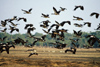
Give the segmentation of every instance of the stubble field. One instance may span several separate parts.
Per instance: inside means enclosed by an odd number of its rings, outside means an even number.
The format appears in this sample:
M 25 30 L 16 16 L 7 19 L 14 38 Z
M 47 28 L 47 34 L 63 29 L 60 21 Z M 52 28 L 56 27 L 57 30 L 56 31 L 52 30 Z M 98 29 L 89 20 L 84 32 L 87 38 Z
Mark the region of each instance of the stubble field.
M 10 54 L 8 54 L 5 52 L 1 53 L 0 56 L 0 67 L 100 67 L 100 49 L 98 48 L 95 49 L 95 48 L 88 49 L 78 48 L 76 54 L 72 54 L 71 52 L 65 53 L 64 51 L 68 48 L 60 49 L 53 48 L 39 47 L 35 47 L 31 48 L 20 46 L 16 46 L 15 49 L 13 48 L 10 49 Z M 29 57 L 28 56 L 31 52 L 32 54 L 32 51 L 24 52 L 29 49 L 36 49 L 36 53 L 37 51 L 38 55 L 33 55 Z

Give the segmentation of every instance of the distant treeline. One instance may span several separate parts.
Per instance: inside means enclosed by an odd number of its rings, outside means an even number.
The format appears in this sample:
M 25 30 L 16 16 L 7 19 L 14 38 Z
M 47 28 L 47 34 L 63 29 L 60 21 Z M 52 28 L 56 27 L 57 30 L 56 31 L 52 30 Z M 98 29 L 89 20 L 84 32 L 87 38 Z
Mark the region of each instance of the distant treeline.
M 63 42 L 69 45 L 66 46 L 69 47 L 71 44 L 71 40 L 69 40 L 70 38 L 73 39 L 79 39 L 78 43 L 80 48 L 82 48 L 84 44 L 85 45 L 89 45 L 87 41 L 88 39 L 85 38 L 85 36 L 90 35 L 94 35 L 98 38 L 100 39 L 100 31 L 98 31 L 94 32 L 86 33 L 88 32 L 82 32 L 82 38 L 80 38 L 74 37 L 74 34 L 72 33 L 73 34 L 69 33 L 64 33 L 65 36 L 64 41 L 60 41 L 60 40 L 58 41 Z M 34 42 L 34 38 L 27 37 L 29 36 L 26 34 L 13 34 L 13 35 L 6 33 L 0 33 L 0 38 L 4 38 L 2 37 L 7 36 L 7 37 L 4 41 L 0 41 L 0 43 L 5 43 L 11 41 L 13 41 L 19 37 L 26 41 L 27 39 L 28 41 L 29 42 L 24 45 L 27 45 L 32 44 Z M 37 42 L 35 46 L 49 46 L 53 47 L 53 45 L 52 44 L 48 44 L 56 41 L 58 40 L 55 39 L 50 37 L 52 36 L 48 34 L 47 35 L 45 39 L 47 41 L 43 42 Z M 40 37 L 44 34 L 40 33 L 37 33 L 37 32 L 33 35 L 37 37 Z M 95 48 L 97 48 L 99 44 L 96 42 L 94 45 Z M 19 44 L 17 45 L 21 45 L 23 44 Z

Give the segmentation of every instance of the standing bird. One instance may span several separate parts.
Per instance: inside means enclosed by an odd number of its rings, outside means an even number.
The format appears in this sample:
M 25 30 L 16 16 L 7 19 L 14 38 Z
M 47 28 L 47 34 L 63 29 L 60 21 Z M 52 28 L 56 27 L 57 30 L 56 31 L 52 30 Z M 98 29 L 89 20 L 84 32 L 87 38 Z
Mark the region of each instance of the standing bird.
M 20 18 L 19 17 L 17 21 L 24 20 L 22 21 L 27 22 L 27 19 L 23 17 Z
M 38 55 L 38 53 L 30 53 L 28 57 L 32 56 L 33 55 Z
M 73 18 L 77 18 L 72 20 L 77 20 L 82 21 L 84 19 L 79 17 L 73 16 Z
M 97 18 L 98 18 L 100 14 L 95 12 L 93 12 L 89 15 L 92 16 L 96 15 L 94 16 Z
M 31 14 L 32 8 L 31 8 L 27 11 L 28 10 L 23 10 L 22 8 L 22 11 L 24 11 L 24 14 Z
M 68 10 L 66 8 L 60 7 L 61 9 L 61 11 Z
M 53 9 L 54 13 L 51 14 L 54 15 L 59 15 L 61 11 L 59 10 L 58 12 L 54 6 Z
M 84 7 L 80 5 L 79 6 L 75 6 L 74 11 L 79 8 L 82 10 L 84 10 Z
M 42 13 L 42 16 L 40 17 L 49 18 L 49 14 L 47 14 L 47 15 Z
M 86 25 L 89 27 L 91 27 L 91 23 L 89 22 L 84 22 L 84 25 L 88 24 Z

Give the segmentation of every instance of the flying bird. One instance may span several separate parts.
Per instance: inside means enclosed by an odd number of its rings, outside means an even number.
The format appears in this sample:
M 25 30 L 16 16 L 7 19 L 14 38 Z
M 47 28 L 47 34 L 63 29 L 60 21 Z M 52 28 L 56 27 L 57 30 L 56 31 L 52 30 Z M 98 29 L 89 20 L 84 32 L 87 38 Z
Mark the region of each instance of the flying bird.
M 24 11 L 24 14 L 31 14 L 32 8 L 28 9 L 30 10 L 23 10 L 22 8 L 22 11 Z
M 2 32 L 6 32 L 7 28 L 2 29 L 4 30 L 0 30 Z
M 59 11 L 64 11 L 68 9 L 61 7 L 60 8 L 61 10 Z
M 73 18 L 77 18 L 72 20 L 77 20 L 82 21 L 84 19 L 79 17 L 73 16 Z
M 1 25 L 0 26 L 5 27 L 7 24 L 7 22 L 5 21 L 1 21 Z
M 12 22 L 10 22 L 13 27 L 14 25 L 14 27 L 20 24 L 15 24 Z
M 91 27 L 91 23 L 89 22 L 84 22 L 84 25 L 88 24 L 86 25 L 89 27 Z
M 81 37 L 82 33 L 80 29 L 77 33 L 74 29 L 73 31 L 76 36 L 77 37 Z
M 54 6 L 53 9 L 54 13 L 51 14 L 54 15 L 59 15 L 61 11 L 59 10 L 58 12 Z
M 29 27 L 32 27 L 34 25 L 32 24 L 25 24 L 27 25 L 23 28 L 26 29 Z
M 32 56 L 33 55 L 38 55 L 38 53 L 30 53 L 28 57 Z
M 92 12 L 90 15 L 90 16 L 94 16 L 94 14 L 96 18 L 98 18 L 100 14 L 96 12 Z
M 11 31 L 9 32 L 11 33 L 16 30 L 18 33 L 19 31 L 19 29 L 14 27 L 12 27 L 9 25 Z
M 65 52 L 66 53 L 69 51 L 73 53 L 74 55 L 76 53 L 76 49 L 66 49 Z
M 79 6 L 75 6 L 74 11 L 79 8 L 82 10 L 84 10 L 84 7 L 80 5 Z
M 80 40 L 78 39 L 70 39 L 72 38 L 68 39 L 71 40 L 73 42 L 78 42 Z
M 20 18 L 19 17 L 17 21 L 24 20 L 22 21 L 27 22 L 27 19 L 23 17 Z
M 48 13 L 47 15 L 42 13 L 42 16 L 40 17 L 49 18 L 50 18 Z
M 71 22 L 69 21 L 64 21 L 60 23 L 58 21 L 54 21 L 60 26 L 64 26 L 65 23 L 69 23 L 67 24 L 71 25 Z
M 93 46 L 95 42 L 99 42 L 100 40 L 100 39 L 99 39 L 94 35 L 87 35 L 86 38 L 89 38 L 87 42 L 88 42 L 90 46 Z
M 33 31 L 37 28 L 33 27 L 31 27 L 27 29 L 27 35 L 28 33 L 31 38 L 31 31 Z
M 2 38 L 0 38 L 0 41 L 3 41 L 8 37 L 6 36 Z
M 73 24 L 77 27 L 84 27 L 82 26 L 84 25 L 75 23 Z

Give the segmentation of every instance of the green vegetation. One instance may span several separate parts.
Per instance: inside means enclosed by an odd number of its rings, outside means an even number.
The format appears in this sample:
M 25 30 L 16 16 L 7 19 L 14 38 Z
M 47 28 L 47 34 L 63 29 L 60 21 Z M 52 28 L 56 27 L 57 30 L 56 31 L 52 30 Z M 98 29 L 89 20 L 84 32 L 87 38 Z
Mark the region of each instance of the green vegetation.
M 13 34 L 13 35 L 6 33 L 0 33 L 0 38 L 4 38 L 2 37 L 7 36 L 7 37 L 4 41 L 0 41 L 0 42 L 5 43 L 10 41 L 14 41 L 13 40 L 18 38 L 19 37 L 26 41 L 27 39 L 28 41 L 28 43 L 24 45 L 32 44 L 34 40 L 34 38 L 29 38 L 27 34 Z M 80 46 L 78 47 L 83 47 L 83 44 L 88 45 L 87 40 L 89 40 L 85 38 L 86 35 L 90 35 L 90 34 L 94 35 L 100 39 L 100 31 L 95 31 L 97 32 L 89 32 L 91 33 L 83 32 L 82 34 L 82 38 L 78 38 L 79 40 L 79 42 L 78 42 Z M 36 46 L 51 46 L 53 45 L 48 43 L 52 42 L 55 42 L 57 40 L 52 38 L 51 37 L 49 34 L 46 36 L 46 41 L 44 42 L 38 42 L 37 41 Z M 77 39 L 77 37 L 74 37 L 74 34 L 68 33 L 64 33 L 65 35 L 65 39 L 66 40 L 62 41 L 59 42 L 63 42 L 69 45 L 66 46 L 69 47 L 71 43 L 70 39 L 69 41 L 70 37 L 72 39 Z M 37 37 L 40 37 L 44 34 L 40 33 L 37 33 L 37 31 L 34 35 Z M 94 46 L 95 47 L 97 47 L 99 44 L 96 42 Z M 21 45 L 20 43 L 19 45 Z

